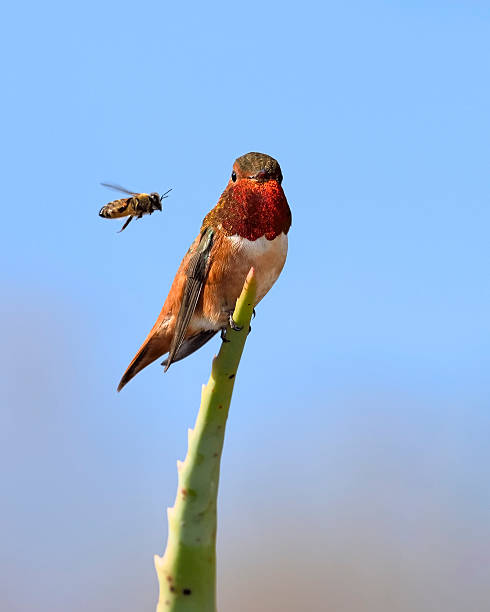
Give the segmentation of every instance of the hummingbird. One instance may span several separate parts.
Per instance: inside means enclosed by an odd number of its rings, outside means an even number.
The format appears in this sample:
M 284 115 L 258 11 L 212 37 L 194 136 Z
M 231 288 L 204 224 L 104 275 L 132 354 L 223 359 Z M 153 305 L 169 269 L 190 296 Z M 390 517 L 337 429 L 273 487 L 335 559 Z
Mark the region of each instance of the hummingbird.
M 140 371 L 160 357 L 169 354 L 162 364 L 167 372 L 171 364 L 186 357 L 201 347 L 220 330 L 222 340 L 226 341 L 225 329 L 229 323 L 232 330 L 238 329 L 232 317 L 236 302 L 250 268 L 254 267 L 257 284 L 255 307 L 273 286 L 285 263 L 288 245 L 288 233 L 293 218 L 281 184 L 283 179 L 279 163 L 268 155 L 252 151 L 236 159 L 227 185 L 216 205 L 204 218 L 200 231 L 181 262 L 161 311 L 150 332 L 123 375 L 117 389 L 119 391 Z

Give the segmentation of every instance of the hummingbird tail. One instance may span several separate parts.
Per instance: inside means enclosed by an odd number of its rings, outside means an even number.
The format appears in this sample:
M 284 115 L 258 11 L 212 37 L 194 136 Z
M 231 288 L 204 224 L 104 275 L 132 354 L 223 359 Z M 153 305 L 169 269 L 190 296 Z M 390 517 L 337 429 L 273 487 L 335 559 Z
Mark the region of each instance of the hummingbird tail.
M 122 377 L 116 390 L 119 391 L 137 374 L 148 365 L 169 351 L 169 342 L 165 342 L 164 338 L 154 336 L 145 341 L 127 368 Z

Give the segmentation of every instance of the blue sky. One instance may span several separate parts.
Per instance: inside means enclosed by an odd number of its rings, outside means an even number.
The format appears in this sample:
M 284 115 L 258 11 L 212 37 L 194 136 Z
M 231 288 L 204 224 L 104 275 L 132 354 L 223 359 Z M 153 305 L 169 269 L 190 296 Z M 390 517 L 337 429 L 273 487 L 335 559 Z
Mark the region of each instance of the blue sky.
M 226 184 L 235 158 L 248 151 L 266 152 L 279 160 L 293 216 L 288 261 L 277 284 L 258 308 L 237 380 L 226 439 L 220 498 L 220 601 L 226 610 L 297 610 L 300 593 L 309 592 L 308 609 L 321 609 L 326 594 L 309 579 L 319 571 L 334 610 L 442 610 L 460 601 L 484 602 L 488 578 L 482 569 L 488 541 L 489 311 L 490 7 L 485 2 L 318 3 L 172 4 L 143 1 L 137 4 L 89 1 L 82 4 L 26 3 L 4 9 L 2 48 L 2 148 L 3 190 L 1 322 L 3 340 L 0 426 L 5 502 L 0 505 L 2 610 L 73 610 L 151 609 L 157 597 L 151 555 L 163 552 L 166 531 L 164 508 L 173 503 L 176 480 L 175 459 L 185 456 L 187 428 L 192 424 L 218 339 L 164 375 L 159 365 L 150 366 L 118 395 L 114 386 L 158 314 L 178 264 Z M 98 184 L 105 180 L 143 191 L 173 189 L 162 213 L 131 224 L 123 234 L 115 234 L 121 223 L 99 219 L 97 210 L 114 196 Z M 299 577 L 284 595 L 284 575 Z

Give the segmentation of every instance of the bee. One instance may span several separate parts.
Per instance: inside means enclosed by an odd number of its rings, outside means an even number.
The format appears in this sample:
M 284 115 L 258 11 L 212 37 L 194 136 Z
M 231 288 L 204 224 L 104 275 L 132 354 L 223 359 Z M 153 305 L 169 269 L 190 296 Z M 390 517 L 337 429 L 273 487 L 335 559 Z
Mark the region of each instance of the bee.
M 128 217 L 121 229 L 118 233 L 122 232 L 129 224 L 133 218 L 140 218 L 146 214 L 151 215 L 155 210 L 162 211 L 162 200 L 168 197 L 169 189 L 161 196 L 155 192 L 149 194 L 132 192 L 118 185 L 100 183 L 104 186 L 130 195 L 130 197 L 112 201 L 101 208 L 98 215 L 104 218 L 115 218 Z

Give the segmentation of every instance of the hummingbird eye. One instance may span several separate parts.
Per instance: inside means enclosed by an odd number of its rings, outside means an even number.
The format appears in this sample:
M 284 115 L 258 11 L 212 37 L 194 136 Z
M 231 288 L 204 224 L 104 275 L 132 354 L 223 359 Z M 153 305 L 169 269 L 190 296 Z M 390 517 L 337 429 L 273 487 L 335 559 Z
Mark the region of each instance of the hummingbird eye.
M 231 178 L 233 182 L 236 182 L 237 178 L 236 172 L 234 171 L 232 171 Z

